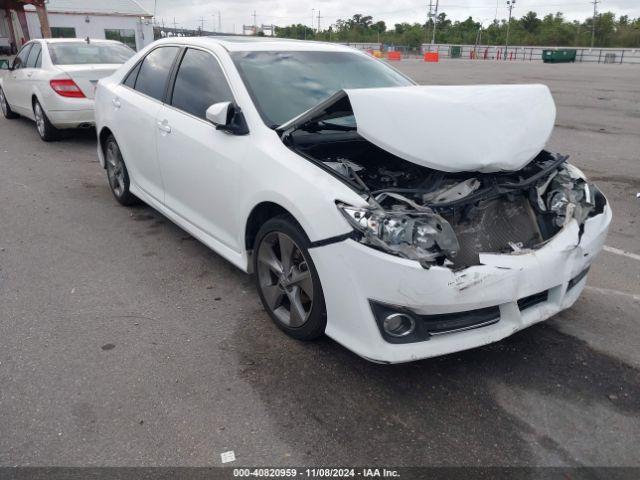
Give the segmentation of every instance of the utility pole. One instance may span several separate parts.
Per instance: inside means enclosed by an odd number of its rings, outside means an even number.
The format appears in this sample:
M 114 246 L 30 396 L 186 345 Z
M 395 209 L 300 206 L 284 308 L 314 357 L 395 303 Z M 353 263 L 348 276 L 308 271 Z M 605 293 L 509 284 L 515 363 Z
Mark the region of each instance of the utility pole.
M 219 9 L 218 12 L 218 31 L 221 32 L 223 32 L 222 31 L 221 13 Z
M 432 18 L 432 13 L 433 7 L 432 0 L 429 0 L 429 10 L 427 16 L 427 21 L 425 27 L 425 43 L 428 42 L 428 34 L 429 22 Z
M 433 25 L 432 38 L 431 45 L 435 44 L 435 41 L 436 29 L 438 17 L 437 18 L 439 5 L 439 0 L 436 0 L 435 10 L 434 17 Z
M 506 41 L 505 45 L 504 60 L 507 60 L 507 52 L 509 45 L 509 40 L 510 26 L 512 15 L 512 10 L 515 5 L 516 1 L 517 0 L 507 0 L 507 4 L 509 11 L 508 21 L 507 26 Z
M 200 20 L 200 35 L 202 36 L 204 29 L 204 17 L 201 17 Z
M 597 9 L 597 4 L 600 3 L 599 0 L 595 0 L 593 1 L 594 9 L 592 21 L 592 31 L 591 44 L 591 48 L 595 47 L 594 46 L 595 40 L 595 33 L 596 19 L 598 14 Z
M 254 35 L 257 35 L 257 23 L 256 16 L 256 12 L 254 9 L 253 15 L 253 19 Z
M 321 29 L 321 17 L 320 10 L 318 10 L 317 25 L 317 32 L 320 33 Z
M 311 29 L 313 33 L 315 33 L 314 26 L 315 8 L 312 9 L 311 24 Z

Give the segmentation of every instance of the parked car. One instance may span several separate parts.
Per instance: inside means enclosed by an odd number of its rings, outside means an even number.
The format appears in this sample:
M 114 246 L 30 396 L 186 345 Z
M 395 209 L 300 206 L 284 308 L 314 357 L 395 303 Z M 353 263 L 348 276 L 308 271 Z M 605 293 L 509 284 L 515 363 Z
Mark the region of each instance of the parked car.
M 384 62 L 345 46 L 274 39 L 200 37 L 163 39 L 140 52 L 113 75 L 100 81 L 96 97 L 96 123 L 99 136 L 98 154 L 116 200 L 126 206 L 141 199 L 245 272 L 254 273 L 261 302 L 277 326 L 294 338 L 306 340 L 325 334 L 363 357 L 378 362 L 405 362 L 467 349 L 497 341 L 573 305 L 584 288 L 589 267 L 603 246 L 612 214 L 604 195 L 564 156 L 543 150 L 555 122 L 555 106 L 548 88 L 543 85 L 420 87 Z
M 31 40 L 23 46 L 11 65 L 0 65 L 1 69 L 8 70 L 5 75 L 0 76 L 0 107 L 5 118 L 13 119 L 21 115 L 35 121 L 39 135 L 45 141 L 57 140 L 60 129 L 86 128 L 94 126 L 94 92 L 99 79 L 112 74 L 126 61 L 136 53 L 120 42 L 103 40 L 57 39 Z

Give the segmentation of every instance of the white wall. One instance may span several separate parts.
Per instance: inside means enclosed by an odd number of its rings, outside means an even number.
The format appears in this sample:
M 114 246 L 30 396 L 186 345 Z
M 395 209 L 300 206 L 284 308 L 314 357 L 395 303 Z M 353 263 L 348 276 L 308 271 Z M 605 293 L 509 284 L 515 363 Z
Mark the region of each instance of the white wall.
M 48 13 L 49 21 L 51 27 L 70 27 L 75 28 L 77 38 L 84 38 L 88 37 L 98 39 L 105 39 L 105 29 L 130 29 L 136 31 L 136 42 L 138 50 L 154 41 L 152 19 L 148 18 L 141 21 L 140 17 L 128 16 L 104 15 L 93 15 Z M 39 20 L 36 13 L 28 11 L 26 13 L 31 38 L 42 38 L 41 30 Z

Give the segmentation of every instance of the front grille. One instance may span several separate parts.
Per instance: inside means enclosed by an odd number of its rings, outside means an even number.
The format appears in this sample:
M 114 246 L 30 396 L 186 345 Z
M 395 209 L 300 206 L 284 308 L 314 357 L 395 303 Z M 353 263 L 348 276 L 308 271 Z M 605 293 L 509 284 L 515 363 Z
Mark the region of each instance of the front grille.
M 443 215 L 452 226 L 459 242 L 460 248 L 454 259 L 455 266 L 467 266 L 480 264 L 479 253 L 489 252 L 493 253 L 511 251 L 510 243 L 520 244 L 524 247 L 530 247 L 542 242 L 542 236 L 535 215 L 527 198 L 521 194 L 513 198 L 503 197 L 497 199 L 481 202 L 472 208 L 461 208 L 453 214 Z
M 422 320 L 426 331 L 431 335 L 437 335 L 476 328 L 489 325 L 498 322 L 500 317 L 499 307 L 490 307 L 469 311 L 449 314 L 429 315 L 418 316 Z
M 536 294 L 519 299 L 517 302 L 519 308 L 521 312 L 522 311 L 532 307 L 536 305 L 548 301 L 548 291 L 544 291 Z

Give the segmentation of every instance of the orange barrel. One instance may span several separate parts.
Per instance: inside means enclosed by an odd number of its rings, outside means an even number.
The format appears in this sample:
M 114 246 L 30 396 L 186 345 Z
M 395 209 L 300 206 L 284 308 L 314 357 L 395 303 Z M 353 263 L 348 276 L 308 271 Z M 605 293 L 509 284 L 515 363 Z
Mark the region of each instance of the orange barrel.
M 391 51 L 387 53 L 387 59 L 390 60 L 398 61 L 401 60 L 401 53 L 397 51 Z
M 427 62 L 439 62 L 439 53 L 437 52 L 428 52 L 424 54 L 424 61 Z

